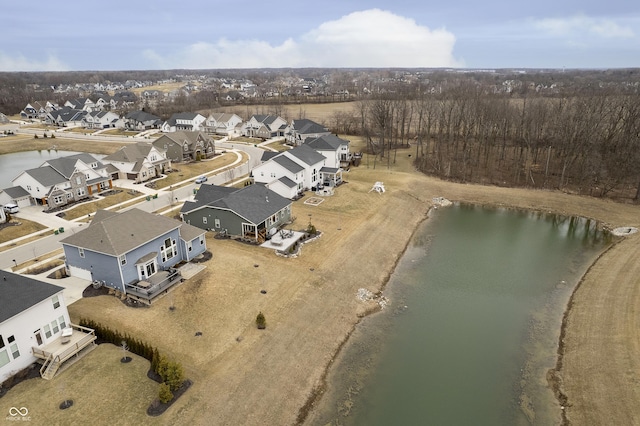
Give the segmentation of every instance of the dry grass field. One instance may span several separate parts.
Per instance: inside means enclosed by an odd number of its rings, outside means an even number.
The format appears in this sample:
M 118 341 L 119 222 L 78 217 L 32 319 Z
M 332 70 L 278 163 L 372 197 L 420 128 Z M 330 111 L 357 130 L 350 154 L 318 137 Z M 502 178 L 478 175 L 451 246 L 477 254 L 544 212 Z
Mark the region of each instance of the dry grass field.
M 48 424 L 104 424 L 287 425 L 300 423 L 324 385 L 325 372 L 360 318 L 375 307 L 356 298 L 357 289 L 382 290 L 418 224 L 425 219 L 433 197 L 443 196 L 451 200 L 585 216 L 602 222 L 605 227 L 640 226 L 639 206 L 559 193 L 452 183 L 427 177 L 412 170 L 410 149 L 398 151 L 397 161 L 388 168 L 385 161 L 375 163 L 365 156 L 360 167 L 354 167 L 343 176 L 347 182 L 317 206 L 303 204 L 309 195 L 293 203 L 294 229 L 303 229 L 311 222 L 322 234 L 320 238 L 304 245 L 298 258 L 279 257 L 273 251 L 235 241 L 207 238 L 208 249 L 214 254 L 203 272 L 185 282 L 149 308 L 130 308 L 111 296 L 85 298 L 68 307 L 74 321 L 87 317 L 143 339 L 182 363 L 193 385 L 162 417 L 150 418 L 143 412 L 158 388 L 142 374 L 149 364 L 124 377 L 116 353 L 98 350 L 50 382 L 37 379 L 22 383 L 0 401 L 0 410 L 15 404 L 34 404 L 33 419 L 47 419 Z M 566 317 L 555 386 L 565 404 L 566 421 L 575 424 L 635 424 L 640 415 L 638 402 L 640 361 L 639 293 L 637 284 L 640 237 L 636 234 L 613 246 L 586 274 L 574 295 Z M 83 405 L 61 412 L 56 405 L 68 395 Z M 256 330 L 255 317 L 261 311 L 266 315 L 267 330 Z M 384 194 L 370 191 L 374 182 L 383 181 L 387 190 Z M 354 150 L 358 150 L 358 138 L 351 138 Z M 64 385 L 64 392 L 51 390 Z
M 10 222 L 17 225 L 6 226 L 0 227 L 0 243 L 8 242 L 21 237 L 46 229 L 46 227 L 38 223 L 24 219 L 14 219 Z M 7 249 L 13 248 L 13 246 L 4 246 L 0 248 L 0 252 Z
M 15 152 L 41 150 L 51 150 L 55 144 L 55 149 L 67 151 L 88 152 L 107 155 L 116 151 L 122 146 L 128 143 L 120 142 L 90 141 L 85 140 L 65 139 L 64 137 L 48 138 L 41 138 L 35 139 L 29 135 L 14 135 L 0 138 L 0 155 L 3 154 Z

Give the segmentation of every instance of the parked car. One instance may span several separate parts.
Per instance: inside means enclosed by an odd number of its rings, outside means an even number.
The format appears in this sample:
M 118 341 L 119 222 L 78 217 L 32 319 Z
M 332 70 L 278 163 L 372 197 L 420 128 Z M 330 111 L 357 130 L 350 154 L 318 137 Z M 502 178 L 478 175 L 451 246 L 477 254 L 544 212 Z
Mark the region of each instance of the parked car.
M 19 212 L 19 208 L 18 205 L 14 204 L 10 203 L 12 204 L 7 204 L 3 206 L 4 211 L 10 213 L 10 214 L 14 214 Z
M 209 179 L 205 176 L 199 176 L 195 181 L 196 184 L 201 184 L 207 181 Z

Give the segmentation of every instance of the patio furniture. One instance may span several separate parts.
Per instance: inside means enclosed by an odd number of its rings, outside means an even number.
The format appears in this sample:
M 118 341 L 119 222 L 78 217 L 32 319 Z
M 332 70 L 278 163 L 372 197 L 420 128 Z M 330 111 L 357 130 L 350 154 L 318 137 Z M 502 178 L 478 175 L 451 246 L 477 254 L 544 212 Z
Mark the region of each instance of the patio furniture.
M 73 329 L 71 327 L 67 327 L 62 330 L 61 337 L 61 343 L 64 344 L 69 343 L 70 340 L 73 333 Z

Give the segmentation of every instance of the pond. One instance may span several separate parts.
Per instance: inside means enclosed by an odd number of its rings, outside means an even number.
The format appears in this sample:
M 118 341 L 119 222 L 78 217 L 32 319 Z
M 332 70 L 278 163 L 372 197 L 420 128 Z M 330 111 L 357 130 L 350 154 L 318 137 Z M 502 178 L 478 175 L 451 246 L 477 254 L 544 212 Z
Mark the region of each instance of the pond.
M 384 291 L 391 303 L 381 312 L 366 318 L 360 323 L 339 355 L 327 378 L 327 391 L 307 420 L 307 424 L 320 425 L 547 425 L 560 423 L 560 408 L 546 382 L 546 372 L 555 365 L 562 315 L 573 290 L 588 267 L 609 243 L 611 237 L 594 222 L 585 219 L 503 209 L 492 209 L 456 204 L 451 207 L 437 210 L 418 230 Z

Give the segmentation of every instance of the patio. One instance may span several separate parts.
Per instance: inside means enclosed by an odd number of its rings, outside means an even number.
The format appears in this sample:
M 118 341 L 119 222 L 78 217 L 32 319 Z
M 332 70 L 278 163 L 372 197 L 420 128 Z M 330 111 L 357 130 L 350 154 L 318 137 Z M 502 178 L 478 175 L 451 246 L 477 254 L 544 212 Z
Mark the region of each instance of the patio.
M 33 356 L 45 361 L 40 369 L 41 377 L 48 380 L 52 379 L 68 360 L 74 356 L 79 357 L 81 352 L 86 348 L 95 345 L 96 336 L 94 331 L 95 330 L 70 323 L 70 327 L 63 329 L 61 335 L 51 342 L 41 347 L 32 347 Z
M 261 247 L 278 250 L 279 251 L 285 252 L 299 240 L 304 234 L 303 232 L 294 231 L 290 230 L 281 230 L 275 234 L 268 240 L 261 244 Z
M 126 285 L 126 291 L 128 298 L 150 305 L 152 301 L 158 297 L 167 293 L 175 284 L 183 281 L 183 278 L 179 270 L 172 268 L 164 271 L 160 271 L 143 281 L 139 281 L 132 283 Z

